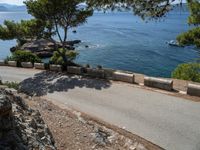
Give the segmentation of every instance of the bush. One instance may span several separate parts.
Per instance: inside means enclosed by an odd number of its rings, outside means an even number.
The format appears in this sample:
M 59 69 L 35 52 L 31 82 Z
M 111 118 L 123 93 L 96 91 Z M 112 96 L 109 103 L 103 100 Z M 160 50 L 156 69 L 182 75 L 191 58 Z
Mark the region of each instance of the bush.
M 180 34 L 177 38 L 177 40 L 180 44 L 181 45 L 185 46 L 190 45 L 196 45 L 199 49 L 200 47 L 200 27 L 195 27 L 197 28 L 194 28 L 190 30 L 187 32 Z
M 8 82 L 8 81 L 4 83 L 3 84 L 0 80 L 0 85 L 4 85 L 8 87 L 8 88 L 12 88 L 16 90 L 20 89 L 19 88 L 19 83 L 15 82 Z
M 178 79 L 187 80 L 195 82 L 200 82 L 200 63 L 190 63 L 186 64 L 182 64 L 177 67 L 172 74 L 172 77 Z
M 11 55 L 13 56 L 8 57 L 7 60 L 8 61 L 17 61 L 18 66 L 20 66 L 21 62 L 27 62 L 36 63 L 34 62 L 40 63 L 41 61 L 41 59 L 36 55 L 29 51 L 28 51 L 19 50 L 15 52 Z
M 64 62 L 63 57 L 67 57 L 66 58 L 68 62 L 72 62 L 78 55 L 78 53 L 76 51 L 72 50 L 65 50 L 61 48 L 60 50 L 59 48 L 59 52 L 57 51 L 55 51 L 52 57 L 51 56 L 50 62 L 54 63 L 52 64 L 65 65 L 65 60 Z

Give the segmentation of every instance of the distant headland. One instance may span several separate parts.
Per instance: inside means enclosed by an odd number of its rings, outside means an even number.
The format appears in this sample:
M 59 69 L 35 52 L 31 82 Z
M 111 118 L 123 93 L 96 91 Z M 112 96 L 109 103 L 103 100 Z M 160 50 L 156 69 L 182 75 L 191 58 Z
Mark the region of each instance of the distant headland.
M 13 11 L 11 12 L 16 11 L 26 11 L 26 6 L 24 5 L 18 6 L 20 5 L 12 5 L 4 3 L 0 3 L 0 12 L 4 12 Z

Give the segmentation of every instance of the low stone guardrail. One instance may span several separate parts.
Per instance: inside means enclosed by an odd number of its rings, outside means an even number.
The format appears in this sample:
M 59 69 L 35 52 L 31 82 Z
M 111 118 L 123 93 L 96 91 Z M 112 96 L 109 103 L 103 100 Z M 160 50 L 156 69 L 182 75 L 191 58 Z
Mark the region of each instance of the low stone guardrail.
M 85 68 L 73 66 L 68 66 L 67 68 L 67 72 L 72 74 L 83 75 L 85 74 L 92 77 L 98 78 L 102 78 L 112 80 L 120 81 L 130 83 L 132 84 L 135 83 L 135 75 L 132 73 L 123 72 L 112 69 L 103 69 Z M 144 77 L 144 86 L 156 88 L 168 91 L 172 91 L 173 89 L 173 81 L 172 79 L 168 79 L 152 77 Z M 196 96 L 200 97 L 200 86 L 199 84 L 189 83 L 188 86 L 187 90 L 187 94 L 192 96 Z M 2 60 L 0 60 L 0 66 L 8 66 L 17 67 L 17 62 L 15 61 L 8 61 L 8 63 L 6 63 Z M 62 72 L 62 66 L 60 65 L 55 65 L 53 64 L 49 66 L 49 69 L 52 71 Z M 40 69 L 45 70 L 45 64 L 43 63 L 35 63 L 34 66 L 36 69 Z M 23 62 L 21 64 L 23 68 L 33 68 L 33 67 L 32 63 L 28 62 L 28 63 Z
M 17 67 L 17 62 L 15 61 L 8 61 L 8 66 L 15 67 Z
M 104 70 L 100 69 L 88 68 L 86 68 L 86 74 L 92 77 L 99 78 L 105 78 Z
M 4 60 L 0 60 L 0 66 L 5 66 L 5 61 Z
M 33 64 L 30 62 L 21 62 L 21 66 L 24 68 L 33 68 Z
M 200 85 L 197 84 L 193 84 L 189 83 L 188 85 L 187 94 L 193 96 L 199 96 L 200 98 Z
M 67 72 L 71 74 L 75 74 L 80 75 L 82 74 L 82 68 L 81 67 L 69 66 L 67 68 Z
M 107 68 L 103 68 L 104 72 L 104 75 L 105 79 L 112 80 L 113 78 L 113 73 L 117 70 Z
M 172 91 L 173 89 L 173 80 L 164 79 L 152 77 L 144 77 L 144 85 L 149 87 L 158 88 L 163 90 Z
M 50 65 L 50 71 L 58 71 L 56 72 L 62 71 L 62 66 L 60 65 Z
M 113 73 L 113 80 L 125 82 L 130 83 L 134 83 L 135 81 L 135 75 L 133 74 L 125 73 L 116 71 L 116 72 Z
M 34 63 L 35 70 L 36 69 L 46 70 L 45 69 L 45 64 L 43 63 Z

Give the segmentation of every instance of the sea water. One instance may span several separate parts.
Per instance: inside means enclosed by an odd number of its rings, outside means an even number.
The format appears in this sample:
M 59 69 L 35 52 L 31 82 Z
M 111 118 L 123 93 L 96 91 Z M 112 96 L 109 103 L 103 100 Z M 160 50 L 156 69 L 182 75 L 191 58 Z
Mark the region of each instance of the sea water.
M 72 40 L 79 39 L 83 42 L 75 48 L 79 51 L 79 55 L 75 62 L 82 64 L 89 64 L 93 66 L 101 65 L 104 67 L 123 70 L 127 70 L 152 76 L 170 77 L 172 71 L 176 68 L 178 64 L 195 61 L 200 55 L 199 50 L 191 47 L 182 48 L 169 46 L 166 42 L 176 39 L 176 36 L 181 33 L 186 31 L 191 28 L 187 23 L 187 19 L 189 14 L 187 11 L 184 11 L 179 8 L 171 12 L 163 19 L 156 21 L 144 21 L 130 12 L 109 12 L 107 13 L 95 12 L 93 16 L 89 18 L 86 24 L 71 30 L 77 30 L 76 34 L 69 32 L 69 39 Z M 0 12 L 0 23 L 2 24 L 5 19 L 18 21 L 22 19 L 29 19 L 32 17 L 25 12 Z M 14 46 L 17 43 L 14 40 L 10 41 L 0 41 L 0 60 L 10 55 L 10 47 Z M 87 48 L 84 46 L 90 46 Z

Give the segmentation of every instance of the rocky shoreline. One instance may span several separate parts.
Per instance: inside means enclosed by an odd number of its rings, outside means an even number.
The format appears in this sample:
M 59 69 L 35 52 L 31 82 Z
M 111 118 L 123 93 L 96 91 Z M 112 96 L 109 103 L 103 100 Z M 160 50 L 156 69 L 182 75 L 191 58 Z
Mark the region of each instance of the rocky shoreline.
M 25 44 L 24 44 L 20 47 L 13 47 L 9 50 L 12 52 L 15 52 L 17 50 L 25 50 L 30 51 L 35 54 L 41 58 L 48 58 L 53 56 L 53 52 L 55 51 L 55 46 L 58 46 L 58 48 L 62 48 L 62 44 L 58 42 L 47 39 L 38 39 L 36 40 L 27 40 L 26 39 Z M 74 40 L 72 41 L 67 41 L 65 45 L 66 48 L 70 50 L 75 50 L 75 46 L 76 44 L 80 44 L 82 42 L 79 40 Z

